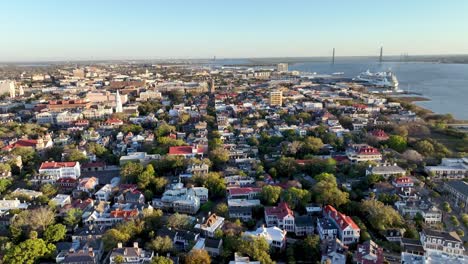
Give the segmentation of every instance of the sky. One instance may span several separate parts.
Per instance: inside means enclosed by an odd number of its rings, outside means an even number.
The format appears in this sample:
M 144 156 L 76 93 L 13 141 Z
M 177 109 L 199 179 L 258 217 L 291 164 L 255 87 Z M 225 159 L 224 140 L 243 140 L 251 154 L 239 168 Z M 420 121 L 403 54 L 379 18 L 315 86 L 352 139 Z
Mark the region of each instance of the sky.
M 0 61 L 84 60 L 124 59 L 212 58 L 289 57 L 330 56 L 332 48 L 336 48 L 336 56 L 366 56 L 379 54 L 380 45 L 384 47 L 384 55 L 399 55 L 406 52 L 411 55 L 432 54 L 468 54 L 468 1 L 464 0 L 387 0 L 383 1 L 367 0 L 304 1 L 224 0 L 185 0 L 135 0 L 131 1 L 109 0 L 78 0 L 74 1 L 52 0 L 22 0 L 8 1 L 0 1 Z

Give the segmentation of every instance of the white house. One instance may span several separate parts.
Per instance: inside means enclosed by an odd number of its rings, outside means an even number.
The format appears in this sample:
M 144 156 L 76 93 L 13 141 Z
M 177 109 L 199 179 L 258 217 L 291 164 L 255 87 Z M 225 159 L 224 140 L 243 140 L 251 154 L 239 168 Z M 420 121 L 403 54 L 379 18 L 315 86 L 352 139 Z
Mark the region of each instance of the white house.
M 79 178 L 81 174 L 79 162 L 57 162 L 54 161 L 50 162 L 43 162 L 39 169 L 39 174 L 43 175 L 50 179 L 50 180 L 54 182 L 59 179 L 64 178 L 70 178 L 75 179 Z
M 264 211 L 265 219 L 266 223 L 268 227 L 276 226 L 289 232 L 295 232 L 295 225 L 294 212 L 289 208 L 288 203 L 282 202 L 277 205 L 279 206 L 270 207 L 266 207 Z
M 348 216 L 338 211 L 330 205 L 326 205 L 324 209 L 324 215 L 329 219 L 335 223 L 338 228 L 338 236 L 344 244 L 351 244 L 359 241 L 360 235 L 360 229 L 354 221 Z
M 244 233 L 244 237 L 261 237 L 265 238 L 267 242 L 270 246 L 275 247 L 280 249 L 284 249 L 286 244 L 286 237 L 287 231 L 281 229 L 277 227 L 268 227 L 266 228 L 263 226 L 256 229 L 258 230 L 252 231 L 248 231 Z

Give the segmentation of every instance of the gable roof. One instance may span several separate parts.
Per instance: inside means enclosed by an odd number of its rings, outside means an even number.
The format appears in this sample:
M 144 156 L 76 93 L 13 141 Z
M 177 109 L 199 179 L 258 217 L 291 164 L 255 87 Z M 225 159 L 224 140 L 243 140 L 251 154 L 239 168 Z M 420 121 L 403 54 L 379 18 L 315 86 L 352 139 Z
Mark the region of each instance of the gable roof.
M 282 219 L 287 216 L 294 216 L 294 212 L 290 209 L 288 204 L 286 202 L 282 202 L 277 205 L 279 206 L 267 207 L 265 209 L 265 214 L 268 215 L 273 215 L 280 219 Z
M 344 230 L 348 227 L 350 227 L 355 230 L 360 230 L 360 229 L 357 225 L 352 219 L 352 218 L 336 210 L 333 206 L 329 205 L 325 206 L 324 211 L 329 217 L 333 219 L 340 229 L 340 230 Z

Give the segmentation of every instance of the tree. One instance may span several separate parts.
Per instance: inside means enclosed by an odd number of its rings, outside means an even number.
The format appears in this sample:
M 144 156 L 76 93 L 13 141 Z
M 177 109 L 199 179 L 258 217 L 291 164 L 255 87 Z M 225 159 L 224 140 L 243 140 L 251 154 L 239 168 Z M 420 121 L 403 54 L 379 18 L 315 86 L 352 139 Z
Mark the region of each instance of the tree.
M 189 216 L 184 214 L 175 213 L 168 218 L 167 223 L 168 226 L 174 228 L 178 228 L 182 229 L 189 228 L 190 224 L 191 226 L 191 221 Z
M 209 264 L 211 263 L 211 259 L 206 250 L 193 250 L 188 254 L 187 255 L 185 261 L 186 264 Z
M 55 224 L 47 227 L 44 233 L 44 239 L 49 242 L 53 242 L 54 243 L 60 241 L 64 239 L 66 234 L 66 228 L 64 225 L 60 224 Z
M 31 210 L 23 211 L 18 214 L 11 223 L 10 228 L 12 235 L 15 239 L 19 238 L 24 230 L 26 234 L 32 231 L 38 231 L 42 232 L 50 225 L 54 223 L 55 219 L 55 213 L 50 208 L 44 207 L 39 207 L 41 208 Z
M 457 227 L 461 224 L 460 223 L 457 218 L 456 216 L 452 215 L 450 218 L 450 220 L 455 227 Z
M 0 179 L 0 193 L 2 193 L 6 191 L 12 184 L 12 180 L 10 179 Z
M 56 187 L 53 185 L 48 183 L 41 186 L 40 190 L 43 194 L 44 195 L 50 197 L 58 193 L 57 187 Z
M 433 155 L 435 150 L 433 145 L 430 141 L 426 140 L 421 140 L 416 143 L 414 147 L 416 151 L 417 151 L 423 155 L 425 156 L 429 156 Z
M 278 200 L 280 197 L 282 189 L 278 186 L 267 185 L 263 187 L 261 193 L 262 200 L 269 205 L 271 205 L 276 204 Z
M 151 262 L 151 264 L 173 264 L 173 261 L 169 258 L 162 256 L 156 256 L 155 258 L 154 256 Z
M 294 209 L 298 207 L 302 207 L 302 208 L 306 206 L 306 204 L 310 202 L 311 196 L 310 192 L 308 190 L 296 188 L 297 187 L 293 187 L 283 191 L 282 196 L 283 201 L 287 202 L 290 208 Z
M 156 238 L 151 241 L 150 246 L 151 249 L 161 254 L 164 254 L 168 252 L 172 251 L 173 247 L 173 241 L 167 236 L 162 237 L 158 236 Z
M 313 263 L 315 260 L 320 259 L 320 239 L 318 235 L 314 235 L 312 236 L 307 236 L 304 240 L 296 242 L 294 245 L 294 256 L 295 260 L 299 260 L 303 261 L 307 263 Z M 307 254 L 303 253 L 307 252 Z
M 197 176 L 193 177 L 193 180 L 201 185 L 204 185 L 209 191 L 209 195 L 212 197 L 222 197 L 225 195 L 226 189 L 226 184 L 224 180 L 219 173 L 215 172 L 210 172 L 205 176 Z
M 413 150 L 409 149 L 411 150 L 407 150 L 402 154 L 402 158 L 406 160 L 408 160 L 414 162 L 418 162 L 422 161 L 423 157 L 422 158 L 421 154 L 414 150 Z
M 130 234 L 125 233 L 115 228 L 113 228 L 106 231 L 103 236 L 102 239 L 104 246 L 104 250 L 108 251 L 116 247 L 118 243 L 124 243 L 128 241 L 131 237 Z
M 7 163 L 1 163 L 0 166 L 0 175 L 9 173 L 11 170 L 11 166 Z
M 452 211 L 452 210 L 449 203 L 448 202 L 444 202 L 442 208 L 443 206 L 443 210 L 448 213 L 451 213 Z
M 227 217 L 228 215 L 228 207 L 226 203 L 219 203 L 215 206 L 214 211 L 217 215 L 224 217 Z
M 138 175 L 137 180 L 138 188 L 142 189 L 142 190 L 146 189 L 151 182 L 152 182 L 155 175 L 155 172 L 153 167 L 150 163 L 140 175 Z
M 389 228 L 398 226 L 402 224 L 403 220 L 400 214 L 394 209 L 391 206 L 385 205 L 381 202 L 377 200 L 365 200 L 361 202 L 361 208 L 368 220 L 372 227 L 376 229 L 381 231 Z
M 271 258 L 269 252 L 270 247 L 265 239 L 266 238 L 258 237 L 251 237 L 251 238 L 239 241 L 239 246 L 238 250 L 243 254 L 247 255 L 254 259 L 259 261 L 263 264 L 273 264 L 274 262 Z
M 309 154 L 315 154 L 319 152 L 323 147 L 324 145 L 321 139 L 314 137 L 310 136 L 305 139 L 303 144 L 300 149 L 300 154 L 301 152 L 302 156 Z
M 210 151 L 209 155 L 210 159 L 212 162 L 214 167 L 220 169 L 229 159 L 229 151 L 225 149 L 222 147 L 218 147 Z
M 125 258 L 121 255 L 118 255 L 114 257 L 114 262 L 117 264 L 123 264 L 125 262 Z
M 81 218 L 83 214 L 82 210 L 78 208 L 71 208 L 66 214 L 64 218 L 64 222 L 67 226 L 72 227 L 76 226 L 77 224 L 81 222 Z
M 77 161 L 82 163 L 83 162 L 87 161 L 88 159 L 84 153 L 83 155 L 83 152 L 77 149 L 73 149 L 69 154 L 66 159 L 68 160 L 66 161 Z
M 32 264 L 37 262 L 37 260 L 48 255 L 53 253 L 55 250 L 55 245 L 51 244 L 47 244 L 44 240 L 40 239 L 29 239 L 16 245 L 9 249 L 6 253 L 3 258 L 4 263 Z
M 159 209 L 155 209 L 151 210 L 147 209 L 143 209 L 143 217 L 145 228 L 146 231 L 150 231 L 160 229 L 163 223 L 163 212 Z
M 142 164 L 135 162 L 129 162 L 124 164 L 121 168 L 120 172 L 122 179 L 123 182 L 131 183 L 135 182 L 138 176 L 143 172 L 143 168 Z
M 286 157 L 281 157 L 276 163 L 274 167 L 275 167 L 277 172 L 278 172 L 278 176 L 283 177 L 291 178 L 296 172 L 297 168 L 296 162 L 294 158 Z
M 389 139 L 386 142 L 389 147 L 399 152 L 403 152 L 407 147 L 407 142 L 405 138 L 401 136 L 397 135 L 391 135 Z
M 158 137 L 166 136 L 170 134 L 171 132 L 176 131 L 176 128 L 173 126 L 171 126 L 166 123 L 162 123 L 162 124 L 158 126 L 158 127 L 155 131 L 155 135 Z
M 340 190 L 337 185 L 336 178 L 331 174 L 327 173 L 323 173 L 316 176 L 315 178 L 318 182 L 313 186 L 313 190 L 316 195 L 315 198 L 316 202 L 323 204 L 329 204 L 337 207 L 342 205 L 348 203 L 349 199 L 349 194 Z

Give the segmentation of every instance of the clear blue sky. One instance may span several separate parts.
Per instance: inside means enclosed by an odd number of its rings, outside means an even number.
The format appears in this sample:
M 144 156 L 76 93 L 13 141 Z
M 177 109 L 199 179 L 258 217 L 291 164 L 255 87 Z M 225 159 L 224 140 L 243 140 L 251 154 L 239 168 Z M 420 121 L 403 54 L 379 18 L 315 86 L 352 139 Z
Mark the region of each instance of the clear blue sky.
M 125 1 L 111 0 L 33 0 L 29 1 L 15 0 L 0 2 L 0 61 L 60 60 L 65 59 L 134 59 L 175 58 L 210 58 L 215 55 L 219 58 L 248 57 L 328 56 L 334 46 L 338 55 L 376 55 L 382 44 L 386 55 L 398 55 L 402 53 L 417 54 L 468 54 L 468 0 L 398 0 L 384 1 L 366 0 L 304 1 L 222 0 L 210 1 L 198 0 Z

